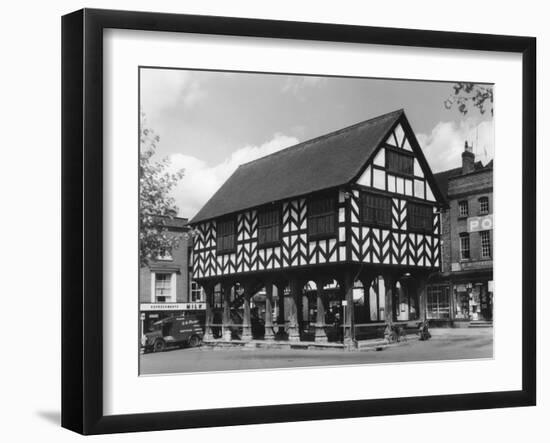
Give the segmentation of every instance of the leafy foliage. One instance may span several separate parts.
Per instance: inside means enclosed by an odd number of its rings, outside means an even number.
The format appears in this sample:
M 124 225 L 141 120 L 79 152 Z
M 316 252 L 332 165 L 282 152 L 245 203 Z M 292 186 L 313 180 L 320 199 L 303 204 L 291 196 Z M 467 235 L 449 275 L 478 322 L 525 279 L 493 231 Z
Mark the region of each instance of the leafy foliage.
M 489 108 L 492 116 L 493 112 L 493 88 L 490 86 L 485 86 L 474 83 L 461 82 L 453 84 L 454 93 L 449 96 L 445 101 L 444 104 L 447 109 L 451 109 L 454 105 L 458 108 L 459 112 L 465 115 L 473 108 L 477 108 L 481 114 L 484 114 Z
M 140 265 L 145 266 L 152 260 L 169 253 L 178 246 L 181 237 L 167 231 L 166 221 L 176 216 L 178 211 L 174 198 L 169 195 L 184 174 L 184 169 L 179 170 L 174 173 L 167 171 L 171 161 L 167 158 L 154 162 L 152 158 L 156 151 L 159 138 L 152 129 L 146 127 L 145 115 L 141 114 L 140 137 L 139 182 Z

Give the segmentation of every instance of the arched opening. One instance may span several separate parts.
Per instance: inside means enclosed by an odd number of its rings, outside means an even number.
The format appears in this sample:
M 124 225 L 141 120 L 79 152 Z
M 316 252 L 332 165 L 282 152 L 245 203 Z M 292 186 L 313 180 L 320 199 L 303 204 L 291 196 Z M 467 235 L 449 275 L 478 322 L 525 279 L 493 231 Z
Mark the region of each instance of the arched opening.
M 369 288 L 368 299 L 369 314 L 368 319 L 369 322 L 383 322 L 385 319 L 385 293 L 386 289 L 384 279 L 381 275 L 374 278 Z
M 419 319 L 419 300 L 418 293 L 410 274 L 405 274 L 396 282 L 394 294 L 394 319 L 397 321 L 410 321 Z

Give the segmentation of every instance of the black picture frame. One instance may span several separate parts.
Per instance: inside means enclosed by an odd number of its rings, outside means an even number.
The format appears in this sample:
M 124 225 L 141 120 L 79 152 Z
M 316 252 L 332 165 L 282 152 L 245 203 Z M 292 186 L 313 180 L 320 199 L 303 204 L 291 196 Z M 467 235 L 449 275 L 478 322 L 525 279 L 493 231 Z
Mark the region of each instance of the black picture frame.
M 536 104 L 536 38 L 526 37 L 431 31 L 207 16 L 84 9 L 62 17 L 62 363 L 62 426 L 83 434 L 94 434 L 341 418 L 526 406 L 536 405 Z M 315 403 L 275 405 L 106 416 L 103 412 L 102 277 L 103 254 L 102 215 L 103 175 L 102 120 L 103 30 L 109 28 L 308 40 L 331 42 L 345 42 L 418 47 L 510 52 L 522 54 L 523 83 L 522 112 L 523 257 L 522 280 L 522 389 L 514 391 Z

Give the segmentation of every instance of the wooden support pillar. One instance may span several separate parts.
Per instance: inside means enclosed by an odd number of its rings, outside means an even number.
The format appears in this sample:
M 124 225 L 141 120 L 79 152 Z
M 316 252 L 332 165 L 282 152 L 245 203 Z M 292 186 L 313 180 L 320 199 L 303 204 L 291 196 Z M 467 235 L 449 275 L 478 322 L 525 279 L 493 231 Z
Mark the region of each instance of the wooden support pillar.
M 223 287 L 223 309 L 222 328 L 223 340 L 230 341 L 232 337 L 231 326 L 232 323 L 230 311 L 231 296 L 231 292 L 233 287 L 233 283 L 226 283 Z
M 270 341 L 274 340 L 273 321 L 273 284 L 269 281 L 266 286 L 265 312 L 265 328 L 264 339 Z
M 213 312 L 212 308 L 214 296 L 214 284 L 204 285 L 205 295 L 205 330 L 203 340 L 210 340 L 214 339 L 212 330 L 213 316 Z
M 325 327 L 325 317 L 326 309 L 325 305 L 326 299 L 326 295 L 324 291 L 324 281 L 316 281 L 317 289 L 317 312 L 315 330 L 315 342 L 324 343 L 328 342 Z
M 344 344 L 349 346 L 353 344 L 354 340 L 354 303 L 353 296 L 354 276 L 351 272 L 347 272 L 343 280 L 345 299 L 346 302 L 344 312 L 345 313 L 344 320 Z
M 290 283 L 289 311 L 289 326 L 288 331 L 289 341 L 294 342 L 300 342 L 300 337 L 298 321 L 298 298 L 301 297 L 301 288 L 300 283 L 296 280 L 291 280 Z
M 417 279 L 417 288 L 419 308 L 419 319 L 424 322 L 427 317 L 427 278 L 424 276 L 419 276 Z
M 394 319 L 393 304 L 393 298 L 396 280 L 392 273 L 383 275 L 386 294 L 385 292 L 385 306 L 384 310 L 385 314 L 385 322 L 390 325 L 393 324 Z
M 286 286 L 285 284 L 277 284 L 278 300 L 278 313 L 277 322 L 279 326 L 277 335 L 281 337 L 285 337 L 285 298 L 284 293 Z
M 252 295 L 252 286 L 248 284 L 244 284 L 243 305 L 243 314 L 242 331 L 241 340 L 248 341 L 252 340 L 251 317 L 251 313 L 250 302 Z

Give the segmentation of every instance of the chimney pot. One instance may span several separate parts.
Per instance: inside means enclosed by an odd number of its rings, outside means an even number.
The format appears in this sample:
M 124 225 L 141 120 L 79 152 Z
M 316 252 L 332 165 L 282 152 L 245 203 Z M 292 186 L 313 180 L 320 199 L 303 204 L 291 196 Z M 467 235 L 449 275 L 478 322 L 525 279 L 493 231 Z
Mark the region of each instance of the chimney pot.
M 464 151 L 462 154 L 462 174 L 466 174 L 470 173 L 474 171 L 475 156 L 473 152 L 472 146 L 469 146 L 467 141 L 465 141 Z

